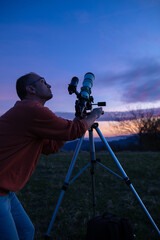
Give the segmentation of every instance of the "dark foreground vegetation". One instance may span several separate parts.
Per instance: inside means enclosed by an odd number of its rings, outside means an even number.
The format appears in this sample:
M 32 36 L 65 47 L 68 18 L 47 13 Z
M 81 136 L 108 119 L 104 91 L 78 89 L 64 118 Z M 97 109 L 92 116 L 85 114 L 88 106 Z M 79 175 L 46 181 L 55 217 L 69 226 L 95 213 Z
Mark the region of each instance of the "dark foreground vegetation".
M 35 227 L 36 231 L 35 240 L 43 240 L 55 207 L 67 172 L 72 158 L 73 153 L 66 153 L 62 152 L 48 157 L 42 155 L 35 172 L 23 190 L 17 193 L 18 196 L 31 219 Z M 96 192 L 96 215 L 99 215 L 106 211 L 112 212 L 121 217 L 125 217 L 129 218 L 138 240 L 158 240 L 159 236 L 148 219 L 141 206 L 137 201 L 134 194 L 123 181 L 107 172 L 106 170 L 98 165 L 96 165 L 95 170 Z M 51 234 L 53 240 L 81 240 L 85 239 L 87 223 L 88 219 L 92 218 L 92 206 L 91 183 L 89 167 L 81 176 L 70 185 L 65 195 L 61 204 Z M 158 226 L 160 228 L 160 152 L 121 152 L 116 154 L 119 160 L 145 205 Z M 78 156 L 73 175 L 77 172 L 90 161 L 90 156 L 88 152 L 81 152 Z M 98 152 L 96 158 L 100 158 L 102 163 L 118 172 L 114 162 L 106 152 Z

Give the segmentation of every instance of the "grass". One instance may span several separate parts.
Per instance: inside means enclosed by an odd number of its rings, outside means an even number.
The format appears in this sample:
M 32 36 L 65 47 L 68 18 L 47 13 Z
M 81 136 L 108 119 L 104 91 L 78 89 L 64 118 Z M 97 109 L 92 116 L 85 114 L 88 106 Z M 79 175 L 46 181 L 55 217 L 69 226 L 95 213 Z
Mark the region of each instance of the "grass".
M 67 153 L 61 152 L 57 154 L 48 156 L 41 155 L 37 168 L 29 181 L 23 189 L 17 193 L 18 197 L 31 219 L 36 229 L 35 240 L 42 240 L 48 228 L 54 210 L 59 197 L 60 192 L 72 158 L 73 153 Z M 95 166 L 95 180 L 96 202 L 96 215 L 100 215 L 106 211 L 113 213 L 121 217 L 127 217 L 130 221 L 138 240 L 159 240 L 158 235 L 135 196 L 128 186 L 120 179 L 113 175 L 97 164 Z M 57 214 L 51 233 L 51 239 L 58 240 L 81 240 L 85 239 L 87 225 L 87 221 L 93 216 L 90 168 L 87 168 L 78 179 L 71 184 L 65 194 Z M 158 226 L 160 228 L 160 156 L 159 152 L 120 152 L 116 154 L 119 161 L 122 165 L 125 171 L 131 180 L 133 185 Z M 84 166 L 90 161 L 90 154 L 87 152 L 81 152 L 78 156 L 73 172 L 73 176 Z M 113 160 L 107 152 L 100 152 L 95 154 L 104 164 L 117 172 L 119 171 Z

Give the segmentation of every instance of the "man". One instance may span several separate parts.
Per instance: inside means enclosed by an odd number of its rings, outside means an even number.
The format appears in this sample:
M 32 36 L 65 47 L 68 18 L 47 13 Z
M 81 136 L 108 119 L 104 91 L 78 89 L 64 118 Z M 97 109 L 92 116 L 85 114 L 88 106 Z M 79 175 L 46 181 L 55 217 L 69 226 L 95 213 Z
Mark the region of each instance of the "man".
M 17 93 L 21 101 L 17 101 L 13 107 L 3 115 L 0 118 L 0 239 L 15 240 L 23 239 L 28 240 L 32 240 L 34 237 L 34 227 L 26 213 L 21 205 L 14 192 L 18 191 L 23 188 L 23 187 L 33 173 L 41 153 L 46 154 L 55 153 L 64 145 L 65 141 L 73 140 L 82 136 L 86 131 L 102 113 L 102 108 L 97 108 L 92 111 L 89 116 L 82 120 L 76 118 L 72 121 L 58 117 L 44 105 L 48 100 L 52 98 L 51 86 L 47 83 L 44 78 L 34 73 L 30 73 L 21 77 L 17 80 L 16 87 Z

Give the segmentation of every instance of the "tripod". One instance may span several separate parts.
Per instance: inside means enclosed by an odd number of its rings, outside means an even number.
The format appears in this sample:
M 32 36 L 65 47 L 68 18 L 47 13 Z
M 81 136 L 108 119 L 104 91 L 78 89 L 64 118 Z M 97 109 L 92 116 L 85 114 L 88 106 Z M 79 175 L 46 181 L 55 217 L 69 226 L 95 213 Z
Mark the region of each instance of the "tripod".
M 50 223 L 48 229 L 46 233 L 46 239 L 50 239 L 50 237 L 49 237 L 52 226 L 54 222 L 60 205 L 65 192 L 66 191 L 68 186 L 89 166 L 91 166 L 92 189 L 93 205 L 93 213 L 95 217 L 95 186 L 94 171 L 94 167 L 95 163 L 99 164 L 101 166 L 111 173 L 112 174 L 125 181 L 126 184 L 130 187 L 146 214 L 153 226 L 160 236 L 160 231 L 143 203 L 141 199 L 137 193 L 130 180 L 121 165 L 110 147 L 108 143 L 102 134 L 99 128 L 98 127 L 98 123 L 94 123 L 90 129 L 89 130 L 90 151 L 90 158 L 91 160 L 74 178 L 69 181 L 70 177 L 76 161 L 76 159 L 80 150 L 84 137 L 84 135 L 82 136 L 77 145 L 71 162 L 64 183 L 55 209 Z M 104 145 L 109 152 L 111 156 L 115 162 L 117 166 L 120 171 L 122 176 L 119 175 L 96 160 L 95 152 L 95 148 L 93 134 L 93 129 L 95 129 L 100 138 L 104 144 Z

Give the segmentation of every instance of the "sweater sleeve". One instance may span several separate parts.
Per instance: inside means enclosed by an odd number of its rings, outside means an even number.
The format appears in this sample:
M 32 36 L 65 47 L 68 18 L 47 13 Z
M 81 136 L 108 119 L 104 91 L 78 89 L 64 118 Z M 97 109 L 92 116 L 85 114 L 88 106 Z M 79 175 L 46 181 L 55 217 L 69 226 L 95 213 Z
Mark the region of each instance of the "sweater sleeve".
M 53 140 L 64 141 L 69 141 L 82 137 L 88 128 L 88 123 L 84 120 L 74 119 L 73 121 L 65 119 L 58 117 L 51 111 L 46 107 L 39 107 L 34 112 L 32 121 L 30 126 L 29 129 L 31 133 L 40 138 Z
M 48 155 L 49 154 L 53 153 L 57 153 L 61 147 L 65 144 L 65 141 L 57 141 L 45 139 L 43 142 L 42 154 Z

